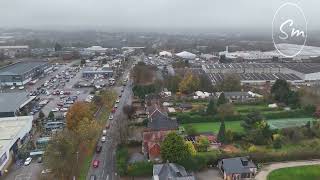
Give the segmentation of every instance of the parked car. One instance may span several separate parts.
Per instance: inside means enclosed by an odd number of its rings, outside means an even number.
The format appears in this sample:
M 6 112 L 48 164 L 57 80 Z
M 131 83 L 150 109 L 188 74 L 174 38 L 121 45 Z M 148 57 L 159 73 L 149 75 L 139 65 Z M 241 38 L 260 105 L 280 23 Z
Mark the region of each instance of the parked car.
M 15 86 L 13 86 L 9 88 L 12 90 L 15 89 Z
M 103 135 L 106 135 L 107 133 L 107 131 L 105 129 L 102 131 Z
M 38 157 L 37 161 L 38 163 L 42 163 L 42 157 Z
M 53 171 L 50 169 L 45 169 L 41 171 L 41 174 L 45 174 L 50 173 Z
M 121 101 L 118 99 L 117 98 L 116 103 L 119 103 Z
M 116 112 L 116 108 L 113 108 L 112 111 L 112 113 L 115 113 Z
M 91 175 L 90 178 L 90 180 L 96 180 L 96 175 Z
M 113 120 L 113 115 L 110 115 L 109 118 L 109 120 Z
M 30 164 L 32 160 L 32 159 L 33 158 L 29 157 L 25 160 L 24 165 L 26 166 Z
M 102 150 L 102 146 L 101 145 L 97 145 L 96 148 L 96 153 L 100 153 Z
M 100 161 L 98 160 L 94 160 L 93 162 L 93 166 L 94 168 L 98 168 L 99 166 Z
M 23 90 L 24 88 L 24 86 L 20 86 L 19 89 L 19 90 Z
M 103 136 L 102 135 L 101 142 L 106 142 L 106 138 L 107 137 Z

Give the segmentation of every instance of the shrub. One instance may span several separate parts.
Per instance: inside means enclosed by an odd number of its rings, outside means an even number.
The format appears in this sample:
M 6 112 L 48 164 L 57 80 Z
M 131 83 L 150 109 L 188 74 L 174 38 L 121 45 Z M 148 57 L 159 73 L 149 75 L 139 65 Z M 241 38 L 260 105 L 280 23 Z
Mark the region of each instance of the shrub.
M 187 171 L 198 171 L 206 167 L 207 165 L 207 161 L 206 157 L 197 155 L 193 156 L 189 156 L 185 159 L 183 159 L 178 163 L 181 165 L 186 168 Z
M 120 176 L 126 175 L 127 171 L 127 165 L 128 155 L 128 151 L 126 147 L 119 147 L 116 152 L 116 164 L 117 170 Z
M 142 161 L 143 162 L 138 162 L 128 165 L 128 169 L 127 172 L 129 176 L 151 176 L 153 172 L 153 166 L 152 162 Z

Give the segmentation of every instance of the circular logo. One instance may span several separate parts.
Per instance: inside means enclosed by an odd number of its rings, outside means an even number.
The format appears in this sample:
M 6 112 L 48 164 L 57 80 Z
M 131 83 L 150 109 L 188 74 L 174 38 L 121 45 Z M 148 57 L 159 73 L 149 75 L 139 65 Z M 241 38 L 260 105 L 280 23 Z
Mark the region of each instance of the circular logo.
M 307 21 L 303 11 L 297 4 L 291 3 L 288 2 L 280 6 L 277 10 L 273 18 L 272 25 L 272 38 L 274 45 L 276 49 L 282 56 L 290 58 L 294 57 L 300 54 L 304 47 L 307 39 Z

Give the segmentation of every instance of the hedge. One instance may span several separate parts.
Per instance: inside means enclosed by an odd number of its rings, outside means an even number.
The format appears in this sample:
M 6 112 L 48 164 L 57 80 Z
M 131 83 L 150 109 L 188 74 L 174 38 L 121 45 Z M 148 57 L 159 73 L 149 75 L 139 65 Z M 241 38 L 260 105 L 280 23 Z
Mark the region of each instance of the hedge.
M 129 176 L 152 176 L 153 172 L 153 163 L 151 162 L 145 161 L 141 161 L 143 162 L 138 162 L 128 165 L 128 170 L 127 172 Z
M 175 113 L 177 120 L 180 124 L 196 123 L 211 122 L 220 122 L 220 119 L 216 116 L 204 115 L 203 113 L 195 112 L 190 112 L 186 113 Z M 271 112 L 273 111 L 265 112 L 261 113 L 264 118 L 268 120 L 272 119 L 291 118 L 300 118 L 311 117 L 312 113 L 302 109 L 297 109 L 299 110 L 281 111 Z M 225 118 L 224 121 L 239 121 L 244 120 L 247 116 L 247 114 L 237 114 L 239 115 L 230 116 Z M 169 114 L 172 115 L 174 114 Z

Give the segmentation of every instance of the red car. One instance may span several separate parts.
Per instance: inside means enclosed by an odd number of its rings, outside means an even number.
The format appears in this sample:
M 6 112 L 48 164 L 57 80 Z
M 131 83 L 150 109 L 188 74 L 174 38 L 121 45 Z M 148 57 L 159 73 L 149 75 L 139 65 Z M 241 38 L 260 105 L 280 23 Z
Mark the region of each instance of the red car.
M 99 166 L 100 161 L 98 160 L 94 160 L 93 162 L 93 166 L 94 168 L 98 168 Z
M 109 129 L 110 128 L 110 124 L 107 124 L 106 127 L 106 129 Z
M 116 108 L 113 108 L 112 111 L 112 113 L 115 113 L 116 112 Z
M 72 94 L 68 91 L 64 92 L 64 95 L 68 95 Z

